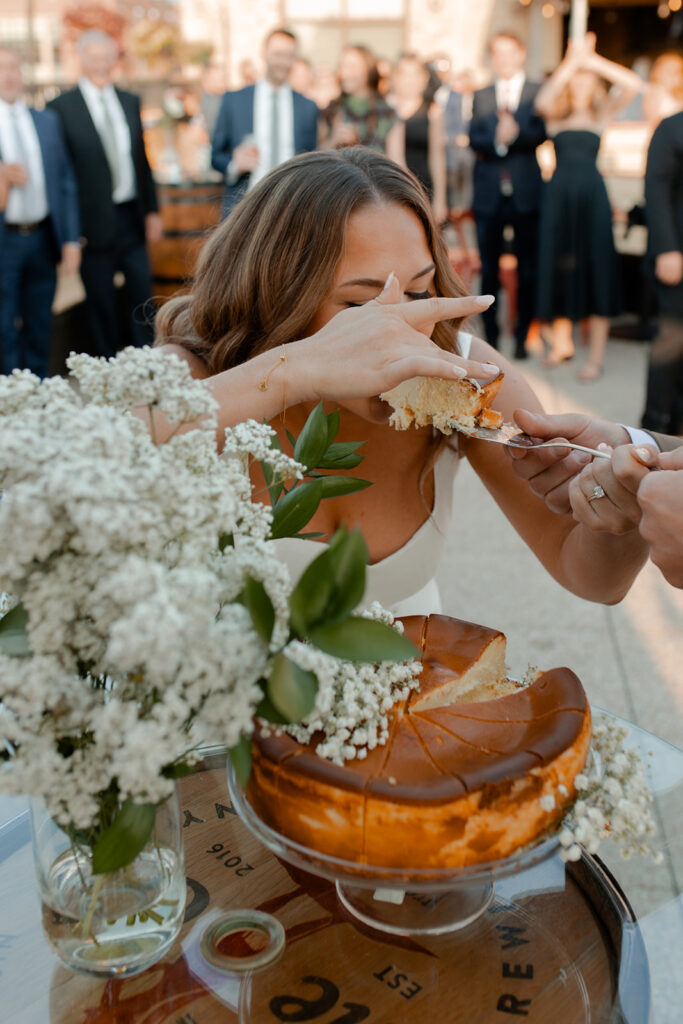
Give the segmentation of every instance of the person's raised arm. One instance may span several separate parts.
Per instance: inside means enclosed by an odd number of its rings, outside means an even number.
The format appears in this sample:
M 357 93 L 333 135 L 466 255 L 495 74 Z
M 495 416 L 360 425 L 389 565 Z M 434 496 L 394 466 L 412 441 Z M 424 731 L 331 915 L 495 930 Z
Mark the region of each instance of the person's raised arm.
M 443 109 L 435 103 L 430 106 L 428 126 L 428 159 L 433 190 L 432 206 L 437 223 L 443 223 L 448 217 L 447 194 L 446 144 Z
M 515 474 L 513 461 L 504 446 L 468 438 L 464 447 L 471 464 L 510 522 L 553 577 L 564 587 L 583 598 L 608 604 L 616 603 L 624 597 L 647 557 L 647 547 L 635 526 L 621 534 L 598 532 L 575 520 L 571 511 L 552 512 L 543 498 L 533 493 L 527 481 Z M 540 403 L 527 382 L 514 366 L 496 354 L 496 360 L 504 370 L 505 377 L 494 406 L 510 421 L 515 409 L 521 406 L 531 414 L 542 414 Z M 485 343 L 475 340 L 470 355 L 484 360 L 489 350 Z
M 436 297 L 408 302 L 401 301 L 401 289 L 396 276 L 391 274 L 378 298 L 357 307 L 341 311 L 310 337 L 293 341 L 255 356 L 239 365 L 210 377 L 202 363 L 195 357 L 187 357 L 194 375 L 207 378 L 219 405 L 218 420 L 218 439 L 221 444 L 225 428 L 248 419 L 271 420 L 289 407 L 306 402 L 363 399 L 367 401 L 369 418 L 386 418 L 386 407 L 376 396 L 413 376 L 434 376 L 455 379 L 466 375 L 483 378 L 490 377 L 496 366 L 465 359 L 436 345 L 429 336 L 436 321 L 462 318 L 481 312 L 494 300 L 491 296 L 455 298 Z M 163 441 L 173 431 L 160 421 L 155 423 L 156 436 Z M 175 345 L 167 348 L 178 355 L 185 355 L 182 347 Z

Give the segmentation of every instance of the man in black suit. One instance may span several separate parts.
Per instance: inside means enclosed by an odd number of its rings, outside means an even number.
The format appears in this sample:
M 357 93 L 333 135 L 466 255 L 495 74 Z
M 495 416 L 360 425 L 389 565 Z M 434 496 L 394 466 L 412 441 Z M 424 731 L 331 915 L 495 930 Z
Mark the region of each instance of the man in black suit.
M 683 111 L 661 121 L 652 137 L 648 152 L 645 182 L 646 215 L 649 232 L 649 254 L 653 257 L 659 310 L 658 334 L 652 346 L 648 371 L 646 406 L 642 419 L 642 427 L 673 434 L 683 434 Z
M 496 295 L 499 290 L 498 270 L 505 227 L 512 227 L 514 234 L 514 250 L 518 266 L 517 319 L 515 327 L 515 358 L 526 358 L 525 342 L 534 311 L 536 286 L 538 218 L 542 181 L 535 150 L 546 138 L 544 123 L 534 110 L 534 100 L 540 84 L 527 81 L 523 69 L 527 50 L 513 33 L 503 32 L 493 37 L 490 44 L 490 57 L 495 77 L 493 85 L 475 92 L 470 130 L 470 144 L 475 153 L 473 210 L 475 216 L 482 268 L 481 292 Z M 483 315 L 487 341 L 494 347 L 498 346 L 499 329 L 495 307 L 490 307 Z
M 56 265 L 61 262 L 65 273 L 77 273 L 80 261 L 80 225 L 75 179 L 58 118 L 53 112 L 31 110 L 22 102 L 23 82 L 20 55 L 11 47 L 0 44 L 0 373 L 10 373 L 14 368 L 30 370 L 41 377 L 48 376 L 52 305 L 56 286 Z
M 224 213 L 228 213 L 245 192 L 273 168 L 296 154 L 316 149 L 318 133 L 318 108 L 314 102 L 291 89 L 288 79 L 296 58 L 296 38 L 289 30 L 280 28 L 269 33 L 264 43 L 265 76 L 254 84 L 239 90 L 225 93 L 220 107 L 212 142 L 212 165 L 224 175 L 226 183 Z
M 145 152 L 138 96 L 113 87 L 112 77 L 118 58 L 118 48 L 115 39 L 97 30 L 85 32 L 78 40 L 78 50 L 83 74 L 77 87 L 58 96 L 50 105 L 60 118 L 77 177 L 82 227 L 85 240 L 81 270 L 94 351 L 99 355 L 112 356 L 121 347 L 114 277 L 119 270 L 125 275 L 126 330 L 135 345 L 142 346 L 153 341 L 151 302 L 152 282 L 146 243 L 160 240 L 162 231 L 154 182 Z

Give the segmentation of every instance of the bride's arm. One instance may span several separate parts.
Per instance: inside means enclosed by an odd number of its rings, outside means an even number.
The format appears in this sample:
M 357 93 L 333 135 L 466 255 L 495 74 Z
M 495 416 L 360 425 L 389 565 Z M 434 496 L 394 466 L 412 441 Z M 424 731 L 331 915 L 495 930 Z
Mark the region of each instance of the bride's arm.
M 511 460 L 504 446 L 468 438 L 465 450 L 473 467 L 512 525 L 554 578 L 567 589 L 586 599 L 609 604 L 616 603 L 624 597 L 648 555 L 648 548 L 636 528 L 618 536 L 603 532 L 595 532 L 575 520 L 570 512 L 559 514 L 550 511 L 543 500 L 532 492 L 528 484 L 514 473 Z M 494 404 L 507 421 L 512 421 L 514 409 L 521 407 L 534 411 L 541 411 L 541 404 L 529 385 L 513 366 L 482 341 L 474 339 L 470 353 L 473 358 L 484 361 L 493 354 L 505 373 L 505 378 Z
M 366 399 L 370 408 L 378 395 L 411 377 L 419 375 L 452 378 L 465 376 L 490 377 L 492 369 L 439 348 L 428 336 L 436 321 L 465 317 L 483 310 L 492 302 L 492 297 L 436 298 L 401 302 L 401 289 L 395 276 L 391 275 L 378 298 L 358 307 L 346 309 L 336 315 L 312 336 L 274 348 L 226 371 L 210 376 L 202 362 L 178 345 L 162 346 L 162 351 L 168 351 L 187 359 L 194 376 L 205 378 L 218 402 L 218 437 L 221 444 L 225 428 L 250 419 L 269 421 L 289 407 L 306 402 Z M 171 428 L 158 419 L 155 423 L 156 436 L 162 441 L 172 434 Z

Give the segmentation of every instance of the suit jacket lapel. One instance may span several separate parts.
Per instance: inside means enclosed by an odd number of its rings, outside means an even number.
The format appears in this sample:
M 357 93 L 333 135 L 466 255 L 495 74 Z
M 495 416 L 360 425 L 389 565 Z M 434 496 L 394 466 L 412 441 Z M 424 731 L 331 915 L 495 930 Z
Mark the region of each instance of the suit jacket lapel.
M 103 157 L 108 166 L 106 155 L 99 133 L 91 116 L 89 108 L 80 89 L 77 85 L 73 92 L 73 102 L 76 109 L 77 118 L 85 132 L 91 136 L 96 142 L 100 149 Z

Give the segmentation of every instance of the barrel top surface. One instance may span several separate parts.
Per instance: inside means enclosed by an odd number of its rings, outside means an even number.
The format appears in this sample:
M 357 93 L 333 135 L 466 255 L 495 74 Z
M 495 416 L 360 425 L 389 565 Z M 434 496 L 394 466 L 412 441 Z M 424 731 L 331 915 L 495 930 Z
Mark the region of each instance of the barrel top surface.
M 309 1020 L 327 1024 L 363 1021 L 397 1024 L 432 1019 L 466 1020 L 480 1024 L 521 1014 L 529 1021 L 576 1022 L 613 1019 L 619 999 L 628 1020 L 646 1020 L 651 983 L 654 1005 L 680 1006 L 680 980 L 664 979 L 655 960 L 649 981 L 642 939 L 625 895 L 600 860 L 586 856 L 567 870 L 557 858 L 500 882 L 490 908 L 471 926 L 442 936 L 387 935 L 355 922 L 341 906 L 333 883 L 290 866 L 266 849 L 233 811 L 227 789 L 224 763 L 215 755 L 200 772 L 180 782 L 188 889 L 186 917 L 180 936 L 164 959 L 135 979 L 101 981 L 66 971 L 51 954 L 41 928 L 27 812 L 20 814 L 0 829 L 0 1004 L 8 1024 L 129 1024 L 154 1020 L 156 1024 L 199 1024 Z M 220 970 L 203 956 L 207 933 L 228 910 L 256 909 L 276 917 L 284 929 L 285 943 L 281 957 L 256 974 Z M 675 751 L 665 770 L 671 772 L 662 811 L 676 821 L 683 817 L 683 755 Z M 681 950 L 683 922 L 668 910 L 676 901 L 659 898 L 658 920 L 667 922 L 667 948 Z M 253 938 L 246 929 L 235 938 L 229 951 L 238 958 L 250 951 Z M 619 972 L 622 956 L 630 959 L 629 971 Z M 431 899 L 408 894 L 405 899 Z

